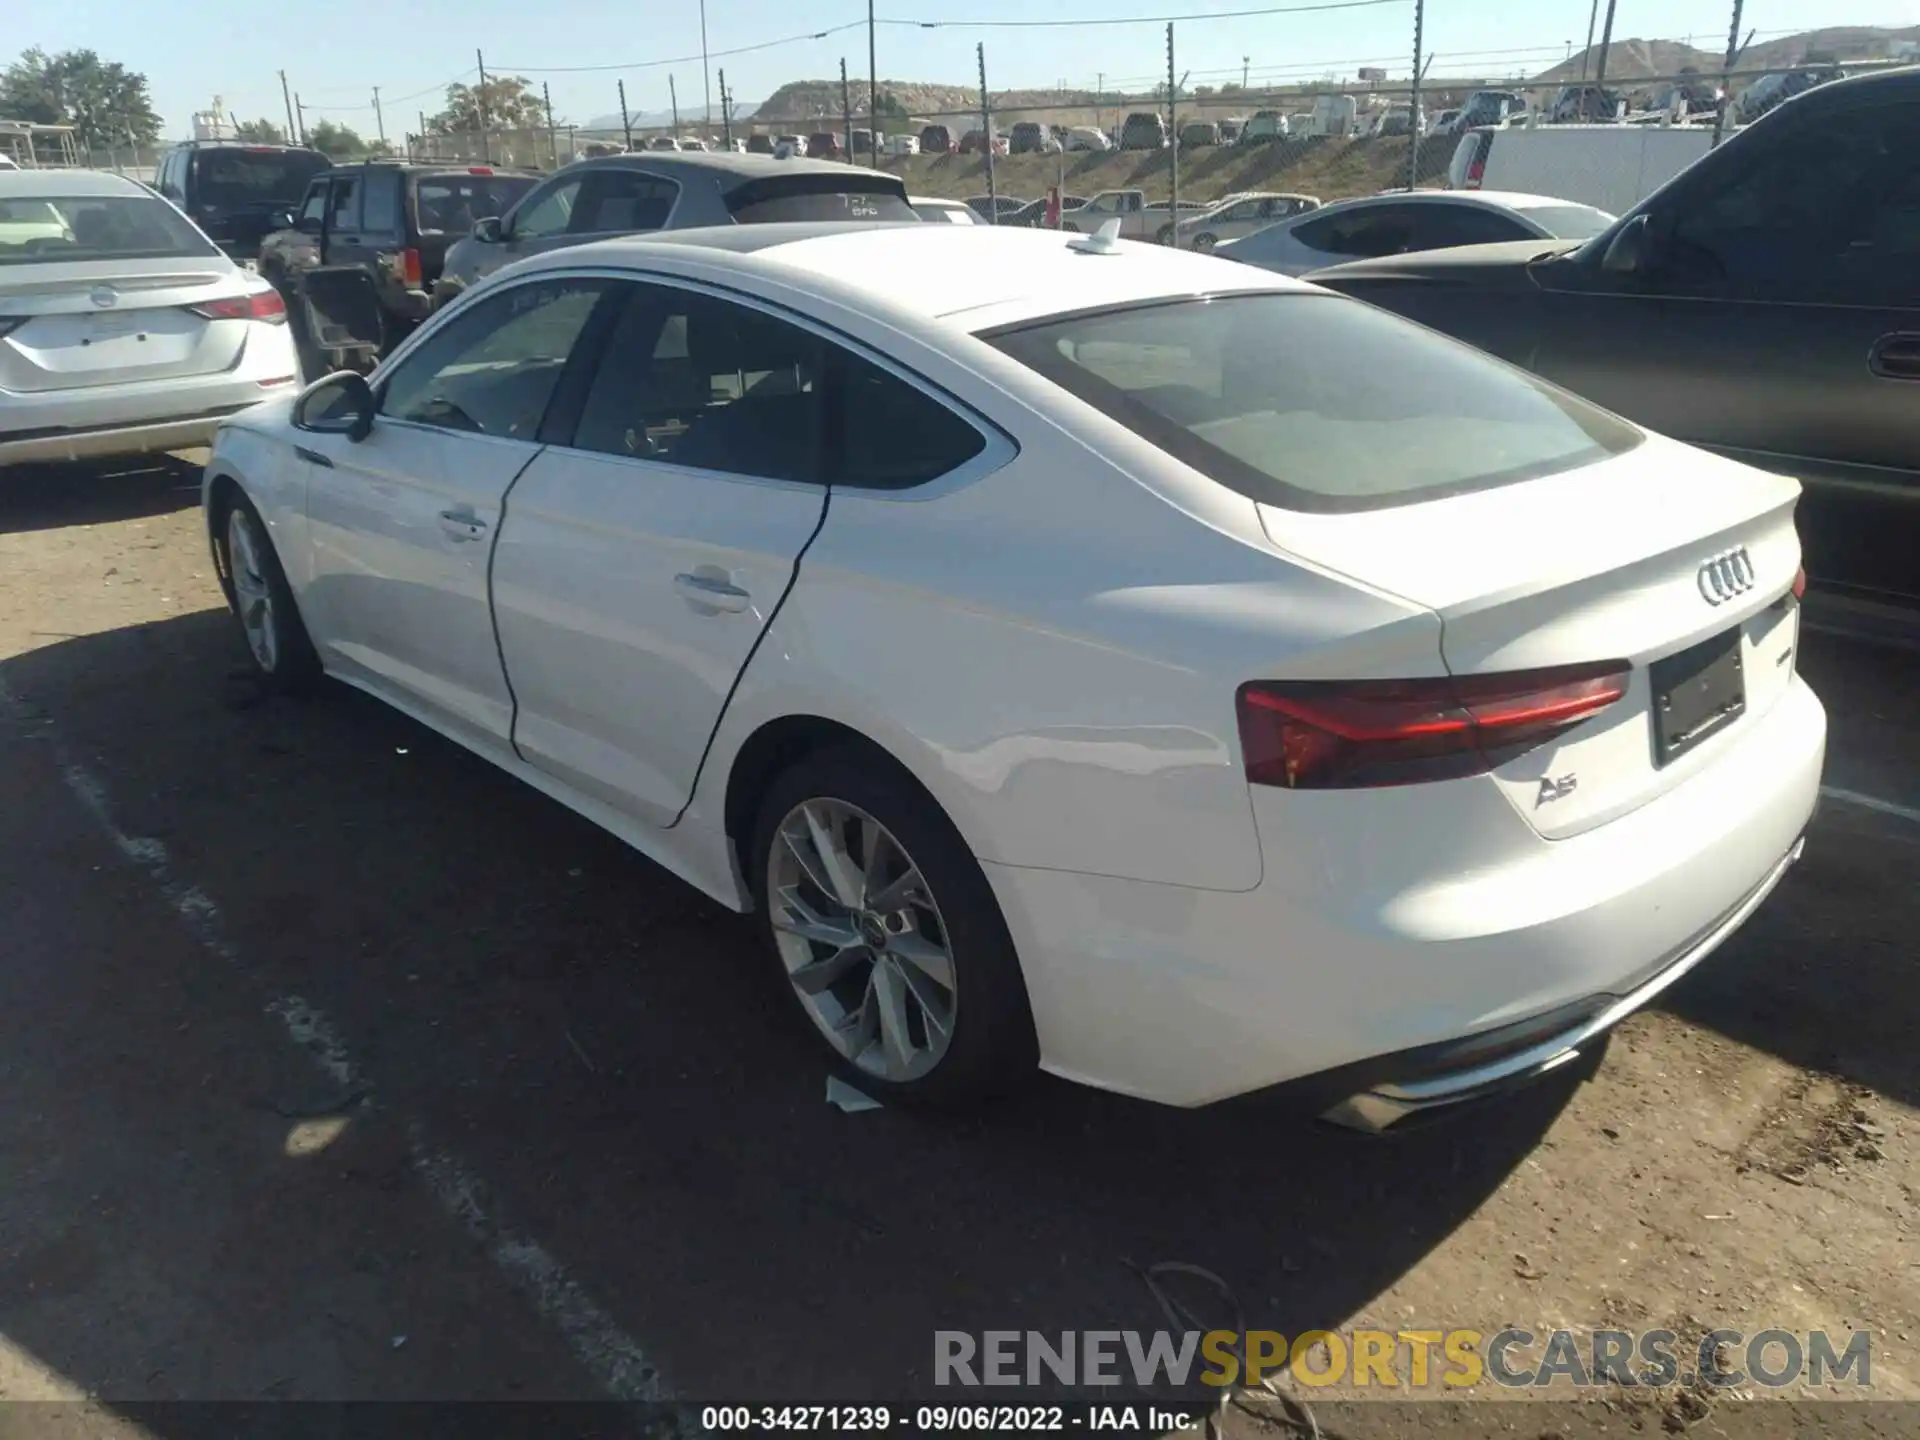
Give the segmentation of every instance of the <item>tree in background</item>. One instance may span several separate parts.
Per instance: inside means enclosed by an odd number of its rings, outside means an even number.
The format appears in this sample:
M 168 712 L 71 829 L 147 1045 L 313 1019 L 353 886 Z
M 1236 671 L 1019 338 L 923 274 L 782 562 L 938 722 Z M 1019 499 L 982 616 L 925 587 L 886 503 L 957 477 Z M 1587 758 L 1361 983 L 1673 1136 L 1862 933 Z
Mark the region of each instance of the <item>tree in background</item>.
M 473 133 L 479 130 L 483 112 L 489 130 L 542 128 L 545 123 L 545 111 L 540 97 L 526 78 L 517 76 L 494 76 L 481 85 L 452 84 L 446 90 L 446 109 L 428 119 L 428 132 L 435 134 Z
M 889 90 L 881 90 L 878 95 L 874 107 L 875 118 L 907 120 L 910 114 L 905 105 Z
M 235 133 L 237 138 L 250 143 L 261 144 L 284 145 L 288 143 L 287 137 L 280 127 L 265 118 L 241 123 Z
M 0 77 L 0 114 L 36 123 L 73 125 L 81 145 L 92 147 L 130 141 L 149 145 L 157 140 L 162 124 L 151 103 L 146 77 L 115 62 L 105 62 L 91 49 L 67 51 L 52 55 L 38 47 L 28 48 Z
M 369 149 L 367 142 L 352 128 L 334 121 L 323 119 L 309 128 L 307 138 L 311 147 L 332 158 L 364 155 Z

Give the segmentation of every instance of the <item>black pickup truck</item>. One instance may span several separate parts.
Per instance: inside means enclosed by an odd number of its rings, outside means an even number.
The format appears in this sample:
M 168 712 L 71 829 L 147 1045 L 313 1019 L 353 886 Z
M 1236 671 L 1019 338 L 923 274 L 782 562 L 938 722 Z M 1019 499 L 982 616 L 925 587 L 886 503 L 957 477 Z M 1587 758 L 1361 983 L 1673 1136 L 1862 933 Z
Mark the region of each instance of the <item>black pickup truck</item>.
M 298 209 L 277 216 L 278 226 L 261 241 L 259 262 L 262 273 L 292 302 L 296 299 L 302 273 L 316 268 L 350 266 L 367 270 L 374 280 L 383 320 L 383 346 L 390 349 L 432 310 L 430 297 L 448 249 L 481 219 L 500 216 L 539 181 L 537 172 L 480 166 L 372 161 L 339 166 L 312 180 Z
M 1900 69 L 1822 85 L 1786 102 L 1697 161 L 1608 229 L 1584 244 L 1531 241 L 1364 260 L 1316 272 L 1310 279 L 1458 337 L 1664 434 L 1804 482 L 1797 518 L 1809 576 L 1825 589 L 1908 605 L 1920 602 L 1920 162 L 1920 69 Z

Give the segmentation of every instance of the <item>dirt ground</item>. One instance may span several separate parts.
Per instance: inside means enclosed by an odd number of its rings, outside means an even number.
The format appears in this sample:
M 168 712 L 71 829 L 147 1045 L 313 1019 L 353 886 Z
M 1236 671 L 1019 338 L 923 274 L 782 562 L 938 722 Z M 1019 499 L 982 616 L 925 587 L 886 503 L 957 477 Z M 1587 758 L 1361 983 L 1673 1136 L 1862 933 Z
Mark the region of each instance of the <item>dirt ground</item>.
M 144 1407 L 166 1399 L 883 1400 L 927 1395 L 935 1329 L 1154 1329 L 1162 1317 L 1131 1265 L 1184 1260 L 1223 1277 L 1250 1328 L 1471 1328 L 1870 1331 L 1872 1389 L 1831 1395 L 1920 1400 L 1920 1048 L 1916 1044 L 1920 824 L 1857 799 L 1920 808 L 1920 653 L 1808 633 L 1801 663 L 1832 712 L 1831 786 L 1800 866 L 1720 955 L 1616 1034 L 1596 1070 L 1383 1142 L 1276 1113 L 1165 1111 L 1048 1082 L 1017 1103 L 964 1119 L 830 1109 L 818 1064 L 743 924 L 553 803 L 367 699 L 335 687 L 304 703 L 260 700 L 211 574 L 190 460 L 151 463 L 14 469 L 0 476 L 0 1318 L 0 1398 L 84 1400 L 89 1432 L 169 1428 Z M 1549 1410 L 1356 1404 L 1285 1381 L 1335 1435 L 1654 1432 L 1791 1433 L 1785 1406 L 1627 1390 Z M 1822 1408 L 1821 1434 L 1914 1434 L 1920 1406 Z M 1228 1433 L 1287 1434 L 1276 1400 L 1230 1411 Z M 33 1427 L 0 1406 L 0 1433 L 51 1433 L 50 1411 Z

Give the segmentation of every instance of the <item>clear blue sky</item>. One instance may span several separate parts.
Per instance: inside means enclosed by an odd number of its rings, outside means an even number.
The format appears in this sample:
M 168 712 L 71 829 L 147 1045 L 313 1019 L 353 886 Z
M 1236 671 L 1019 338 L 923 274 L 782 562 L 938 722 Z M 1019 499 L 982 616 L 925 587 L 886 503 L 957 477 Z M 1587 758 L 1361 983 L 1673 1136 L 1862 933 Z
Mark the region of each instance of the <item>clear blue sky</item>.
M 558 118 L 576 123 L 617 110 L 615 82 L 623 77 L 633 111 L 666 110 L 671 72 L 684 111 L 697 111 L 702 95 L 699 0 L 637 6 L 626 0 L 355 0 L 239 6 L 162 4 L 160 0 L 62 0 L 59 4 L 17 6 L 3 32 L 8 47 L 90 48 L 146 74 L 169 137 L 187 133 L 190 114 L 218 97 L 242 118 L 285 119 L 277 71 L 283 67 L 314 120 L 326 116 L 372 134 L 371 87 L 380 85 L 391 137 L 417 127 L 417 112 L 437 110 L 446 80 L 471 77 L 477 44 L 490 68 L 549 82 Z M 882 23 L 877 34 L 881 78 L 971 84 L 976 42 L 984 41 L 993 88 L 1069 84 L 1148 87 L 1165 66 L 1163 29 L 1151 24 L 1049 29 L 917 28 Z M 1192 85 L 1237 78 L 1247 56 L 1254 80 L 1280 83 L 1377 64 L 1405 76 L 1412 47 L 1413 0 L 1390 0 L 1357 8 L 1246 18 L 1185 21 L 1177 27 L 1178 64 Z M 844 55 L 851 74 L 866 75 L 865 9 L 860 0 L 707 0 L 708 49 L 713 54 L 855 22 L 854 29 L 713 60 L 739 101 L 758 101 L 782 81 L 832 76 Z M 1439 55 L 1432 73 L 1480 74 L 1545 68 L 1585 42 L 1589 0 L 1428 0 L 1425 45 Z M 993 21 L 1200 14 L 1311 0 L 1060 0 L 1054 7 L 1004 0 L 942 6 L 935 0 L 874 0 L 880 19 Z M 1731 9 L 1726 0 L 1618 0 L 1615 37 L 1687 39 L 1711 51 L 1723 48 Z M 1822 0 L 1749 0 L 1742 26 L 1771 35 L 1839 23 L 1920 25 L 1920 0 L 1868 0 L 1860 12 Z M 568 73 L 568 67 L 631 66 L 594 73 Z M 695 57 L 664 68 L 647 62 L 684 56 Z

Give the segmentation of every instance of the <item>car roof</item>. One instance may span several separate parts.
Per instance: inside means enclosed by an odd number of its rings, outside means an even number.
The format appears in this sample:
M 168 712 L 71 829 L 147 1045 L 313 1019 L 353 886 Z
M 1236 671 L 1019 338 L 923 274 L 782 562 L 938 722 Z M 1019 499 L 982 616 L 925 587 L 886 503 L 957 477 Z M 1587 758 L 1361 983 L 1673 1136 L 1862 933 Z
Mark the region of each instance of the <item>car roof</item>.
M 85 198 L 119 196 L 151 197 L 153 192 L 129 178 L 109 172 L 64 168 L 56 169 L 35 168 L 0 170 L 0 198 Z
M 630 168 L 648 171 L 681 181 L 699 174 L 711 175 L 727 188 L 760 179 L 792 173 L 886 174 L 838 161 L 816 160 L 801 156 L 782 158 L 761 154 L 727 151 L 680 151 L 675 150 L 593 157 L 563 168 L 569 171 L 580 169 Z
M 1490 190 L 1414 190 L 1385 192 L 1376 195 L 1335 202 L 1309 215 L 1320 216 L 1334 209 L 1353 209 L 1365 206 L 1407 202 L 1464 204 L 1481 208 L 1519 210 L 1576 205 L 1584 203 L 1560 198 L 1528 193 Z
M 1307 290 L 1299 282 L 1250 267 L 1232 267 L 1207 255 L 1139 242 L 1121 242 L 1111 253 L 1086 253 L 1087 236 L 1021 227 L 959 226 L 913 222 L 872 224 L 817 222 L 698 228 L 616 238 L 533 257 L 512 267 L 515 274 L 599 264 L 620 267 L 649 265 L 751 277 L 827 298 L 864 312 L 973 331 L 1044 316 L 1159 299 L 1247 290 Z

